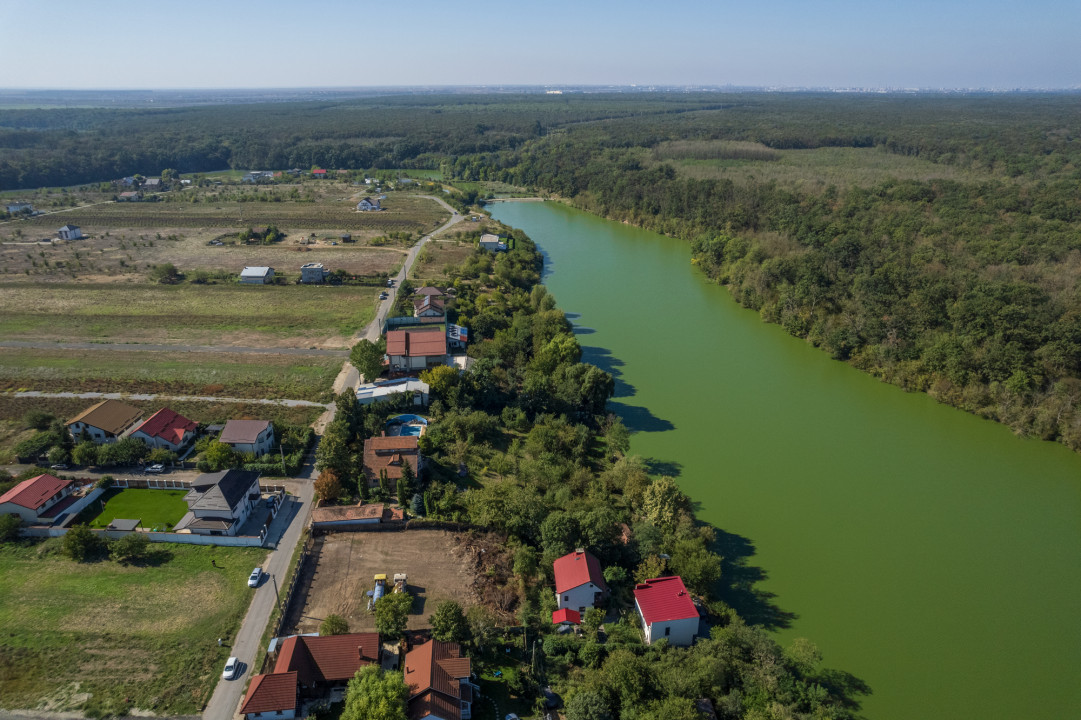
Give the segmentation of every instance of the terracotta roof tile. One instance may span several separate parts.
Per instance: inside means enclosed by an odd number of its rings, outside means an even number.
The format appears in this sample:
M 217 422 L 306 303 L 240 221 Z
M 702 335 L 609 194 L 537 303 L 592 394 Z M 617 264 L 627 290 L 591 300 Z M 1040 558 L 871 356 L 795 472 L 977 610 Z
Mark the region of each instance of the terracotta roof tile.
M 278 712 L 296 709 L 298 689 L 298 677 L 296 672 L 286 672 L 260 675 L 254 676 L 240 711 L 242 714 L 264 712 Z
M 62 480 L 49 474 L 43 474 L 21 482 L 0 496 L 0 504 L 9 502 L 28 509 L 35 510 L 41 507 L 60 491 L 73 483 L 69 481 Z
M 644 621 L 648 624 L 683 619 L 698 618 L 699 614 L 680 576 L 671 576 L 647 580 L 635 586 L 634 596 Z
M 599 562 L 596 557 L 587 552 L 573 552 L 555 560 L 553 564 L 555 580 L 556 592 L 561 593 L 591 582 L 603 591 L 607 590 Z
M 340 682 L 350 680 L 359 668 L 378 661 L 380 646 L 378 633 L 353 633 L 344 635 L 320 637 L 312 636 L 293 636 L 284 641 L 274 668 L 275 673 L 296 671 L 300 682 L 309 687 L 318 682 Z
M 182 444 L 185 432 L 193 432 L 199 424 L 167 408 L 162 408 L 137 428 L 134 432 L 140 432 L 150 437 L 158 437 L 176 445 Z
M 447 351 L 446 346 L 446 333 L 440 330 L 423 330 L 419 331 L 401 330 L 390 330 L 386 336 L 387 356 L 399 356 L 412 357 L 445 355 Z
M 108 399 L 95 404 L 67 422 L 69 426 L 77 422 L 81 422 L 101 429 L 113 435 L 119 435 L 138 421 L 142 414 L 140 410 L 117 400 Z

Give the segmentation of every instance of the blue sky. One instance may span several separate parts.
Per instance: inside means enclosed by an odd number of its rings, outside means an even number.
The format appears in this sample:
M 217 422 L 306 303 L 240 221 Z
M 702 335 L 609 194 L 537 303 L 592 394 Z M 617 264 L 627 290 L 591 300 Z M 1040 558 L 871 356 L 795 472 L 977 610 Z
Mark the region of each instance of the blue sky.
M 0 87 L 99 88 L 207 88 L 408 85 L 582 84 L 930 87 L 1081 87 L 1081 0 L 982 1 L 726 0 L 523 2 L 405 0 L 401 2 L 237 0 L 116 3 L 97 0 L 0 0 Z

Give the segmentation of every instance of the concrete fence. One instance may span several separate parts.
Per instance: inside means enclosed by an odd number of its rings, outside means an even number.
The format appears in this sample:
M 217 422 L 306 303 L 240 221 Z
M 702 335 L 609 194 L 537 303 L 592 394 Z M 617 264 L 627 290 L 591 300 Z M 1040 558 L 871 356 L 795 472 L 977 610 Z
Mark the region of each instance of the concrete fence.
M 145 536 L 149 541 L 212 546 L 244 546 L 257 547 L 263 545 L 263 538 L 256 536 L 210 536 L 182 533 L 152 532 L 141 530 L 136 530 L 141 534 Z M 25 537 L 61 537 L 67 533 L 69 528 L 57 527 L 31 526 L 20 529 L 20 534 Z M 95 534 L 115 540 L 132 533 L 127 531 L 92 529 Z

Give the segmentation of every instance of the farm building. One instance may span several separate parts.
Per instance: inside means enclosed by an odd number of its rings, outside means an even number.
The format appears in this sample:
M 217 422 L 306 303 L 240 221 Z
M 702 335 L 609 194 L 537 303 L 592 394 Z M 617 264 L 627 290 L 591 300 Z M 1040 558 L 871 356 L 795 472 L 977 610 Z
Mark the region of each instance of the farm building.
M 59 503 L 69 497 L 74 487 L 74 482 L 60 479 L 48 474 L 43 474 L 21 482 L 0 496 L 0 515 L 18 515 L 24 522 L 31 523 L 37 522 L 42 518 L 52 518 Z
M 380 638 L 378 633 L 354 633 L 332 636 L 315 636 L 295 635 L 284 639 L 271 673 L 254 676 L 240 710 L 249 720 L 286 719 L 296 717 L 300 701 L 321 698 L 333 687 L 345 685 L 362 666 L 380 663 Z
M 679 575 L 648 580 L 635 586 L 634 593 L 636 607 L 642 620 L 646 643 L 650 644 L 662 638 L 667 639 L 672 645 L 687 646 L 693 643 L 699 627 L 699 613 Z
M 178 453 L 194 439 L 198 423 L 168 409 L 163 408 L 150 417 L 131 433 L 131 437 L 141 440 L 150 448 L 163 448 Z
M 272 449 L 274 442 L 274 429 L 271 421 L 261 420 L 229 420 L 222 431 L 219 441 L 232 447 L 237 452 L 262 456 Z
M 243 284 L 267 284 L 273 281 L 274 273 L 274 268 L 265 266 L 248 266 L 243 269 L 241 273 L 239 282 Z
M 314 508 L 311 513 L 311 529 L 327 530 L 344 529 L 360 525 L 368 525 L 399 522 L 404 521 L 404 513 L 401 509 L 388 507 L 382 503 L 372 503 L 363 505 L 345 506 L 333 506 Z
M 253 508 L 259 504 L 261 496 L 258 481 L 259 473 L 235 469 L 203 474 L 193 481 L 184 499 L 190 510 L 175 526 L 176 532 L 189 532 L 193 534 L 235 536 L 240 527 L 246 522 Z
M 97 444 L 114 442 L 138 424 L 142 414 L 140 410 L 117 400 L 108 399 L 95 404 L 67 422 L 66 425 L 73 438 L 78 442 L 85 437 Z
M 362 211 L 377 211 L 382 210 L 380 200 L 377 198 L 363 198 L 357 205 L 357 210 Z
M 391 330 L 386 335 L 386 348 L 387 362 L 392 370 L 407 370 L 424 369 L 435 366 L 446 364 L 447 348 L 446 333 L 438 329 L 430 330 Z
M 69 240 L 80 239 L 85 237 L 80 227 L 72 225 L 65 225 L 58 230 L 58 237 L 62 240 Z
M 142 200 L 142 195 L 137 191 L 128 191 L 119 194 L 117 197 L 117 202 L 136 202 Z
M 556 559 L 553 564 L 557 605 L 558 609 L 571 609 L 581 614 L 595 605 L 608 591 L 599 562 L 596 557 L 581 548 L 573 552 Z
M 301 282 L 305 284 L 320 284 L 325 282 L 326 278 L 329 273 L 321 263 L 306 263 L 301 268 Z
M 387 478 L 392 488 L 401 476 L 403 464 L 407 464 L 412 468 L 414 475 L 418 480 L 422 477 L 423 461 L 416 436 L 369 437 L 364 443 L 363 460 L 363 473 L 368 482 L 369 487 L 378 487 L 381 474 L 385 472 Z
M 473 696 L 481 689 L 470 681 L 471 671 L 471 659 L 463 656 L 459 644 L 432 640 L 406 653 L 404 665 L 404 679 L 409 691 L 407 703 L 407 714 L 410 720 L 422 720 L 427 717 L 436 720 L 470 720 Z

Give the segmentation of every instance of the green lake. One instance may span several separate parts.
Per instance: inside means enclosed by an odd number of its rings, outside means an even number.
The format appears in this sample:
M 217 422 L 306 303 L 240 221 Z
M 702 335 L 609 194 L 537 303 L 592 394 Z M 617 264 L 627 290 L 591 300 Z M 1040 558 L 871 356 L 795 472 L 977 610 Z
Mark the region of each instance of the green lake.
M 810 637 L 823 652 L 826 666 L 850 672 L 873 689 L 862 701 L 863 714 L 872 720 L 920 718 L 1024 718 L 1056 720 L 1081 717 L 1081 457 L 1055 444 L 1016 438 L 1009 429 L 877 381 L 759 319 L 691 265 L 688 243 L 598 218 L 555 203 L 495 203 L 493 217 L 527 232 L 547 254 L 546 283 L 577 327 L 586 359 L 614 373 L 618 385 L 612 406 L 634 432 L 631 449 L 677 479 L 699 507 L 698 516 L 720 528 L 727 558 L 743 566 L 727 568 L 730 577 L 762 578 L 727 597 L 746 616 L 774 627 L 782 644 L 797 636 Z

